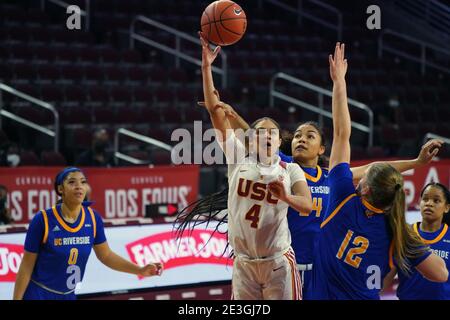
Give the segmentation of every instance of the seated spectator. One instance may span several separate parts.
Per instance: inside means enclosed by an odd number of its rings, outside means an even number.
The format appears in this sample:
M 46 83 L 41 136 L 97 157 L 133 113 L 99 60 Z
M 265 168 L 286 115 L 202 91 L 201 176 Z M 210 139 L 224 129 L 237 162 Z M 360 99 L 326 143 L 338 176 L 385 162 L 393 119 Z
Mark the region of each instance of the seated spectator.
M 111 156 L 107 151 L 109 144 L 109 136 L 108 132 L 104 129 L 100 129 L 94 132 L 93 137 L 92 147 L 90 149 L 83 152 L 79 155 L 75 162 L 76 166 L 106 167 L 110 167 L 114 165 L 113 160 Z
M 6 144 L 1 148 L 0 149 L 0 166 L 17 167 L 20 163 L 20 152 L 19 148 L 17 144 L 12 142 L 10 142 Z

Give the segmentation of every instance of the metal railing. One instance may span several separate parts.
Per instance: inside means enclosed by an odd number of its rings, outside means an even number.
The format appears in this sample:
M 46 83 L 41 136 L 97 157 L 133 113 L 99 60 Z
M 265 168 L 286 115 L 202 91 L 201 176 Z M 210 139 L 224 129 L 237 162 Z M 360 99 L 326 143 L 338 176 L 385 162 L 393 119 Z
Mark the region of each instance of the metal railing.
M 80 9 L 80 15 L 84 17 L 85 17 L 86 21 L 85 28 L 86 31 L 89 31 L 90 27 L 90 0 L 85 0 L 85 10 Z M 47 1 L 61 7 L 65 9 L 68 9 L 66 8 L 72 5 L 70 4 L 60 0 L 41 0 L 41 10 L 43 11 L 45 10 L 46 2 Z
M 117 166 L 119 159 L 138 165 L 143 164 L 149 164 L 149 161 L 141 160 L 124 154 L 119 151 L 119 136 L 124 135 L 140 141 L 163 149 L 171 152 L 173 148 L 169 145 L 160 141 L 146 136 L 126 129 L 125 128 L 121 128 L 116 131 L 115 135 L 114 146 L 114 161 Z
M 275 98 L 277 98 L 293 104 L 294 105 L 306 109 L 319 115 L 319 124 L 323 126 L 323 116 L 332 119 L 332 113 L 324 109 L 323 97 L 325 96 L 332 97 L 332 91 L 319 87 L 310 83 L 281 72 L 276 74 L 271 78 L 270 89 L 270 107 L 274 107 L 275 102 Z M 309 103 L 300 100 L 275 90 L 276 80 L 278 79 L 282 79 L 317 93 L 318 97 L 318 107 Z M 348 101 L 349 106 L 352 106 L 360 109 L 364 111 L 368 114 L 368 124 L 366 125 L 352 121 L 351 124 L 355 129 L 362 131 L 368 134 L 368 147 L 372 147 L 373 145 L 374 118 L 373 111 L 365 104 L 349 98 Z
M 424 144 L 430 139 L 439 139 L 444 141 L 445 143 L 450 144 L 450 138 L 445 137 L 432 133 L 428 133 L 424 136 L 423 143 Z
M 394 3 L 396 7 L 401 9 L 414 19 L 416 23 L 421 22 L 426 23 L 421 26 L 428 26 L 433 33 L 439 32 L 436 35 L 444 45 L 450 46 L 450 35 L 447 30 L 450 30 L 450 6 L 444 4 L 435 0 L 420 1 L 414 0 L 395 0 Z
M 399 33 L 389 29 L 385 29 L 381 31 L 378 40 L 378 57 L 382 59 L 383 51 L 385 51 L 396 54 L 402 57 L 415 62 L 419 62 L 421 66 L 421 71 L 424 76 L 427 66 L 450 74 L 450 69 L 444 66 L 428 61 L 426 53 L 427 49 L 429 49 L 444 55 L 450 60 L 450 51 L 441 48 L 434 45 L 414 38 L 404 34 Z M 386 35 L 388 35 L 398 39 L 402 39 L 419 46 L 420 48 L 420 57 L 415 56 L 407 52 L 393 47 L 386 44 Z
M 190 56 L 182 52 L 180 48 L 182 38 L 183 39 L 197 44 L 200 46 L 200 40 L 184 32 L 179 31 L 173 28 L 149 18 L 138 14 L 133 20 L 130 26 L 130 49 L 134 49 L 135 45 L 135 41 L 139 41 L 145 44 L 153 47 L 175 56 L 175 62 L 177 69 L 180 65 L 180 59 L 181 59 L 201 67 L 201 60 Z M 175 36 L 175 49 L 157 42 L 145 36 L 141 35 L 136 32 L 136 22 L 141 22 L 167 32 Z M 212 67 L 212 71 L 218 74 L 222 77 L 222 87 L 227 88 L 227 79 L 228 75 L 227 70 L 227 54 L 222 50 L 220 56 L 222 63 L 221 69 L 215 66 Z
M 2 127 L 2 123 L 1 118 L 2 116 L 10 119 L 54 138 L 54 151 L 58 153 L 59 147 L 59 116 L 58 112 L 54 107 L 54 106 L 41 100 L 35 98 L 2 83 L 0 83 L 0 128 Z M 54 116 L 54 129 L 53 131 L 26 119 L 25 119 L 6 110 L 3 110 L 3 96 L 2 92 L 6 92 L 16 96 L 29 102 L 33 104 L 51 111 Z
M 298 17 L 298 23 L 300 23 L 302 18 L 308 19 L 329 29 L 337 31 L 337 39 L 342 41 L 343 19 L 343 15 L 339 10 L 332 6 L 318 0 L 297 0 L 297 6 L 295 7 L 287 4 L 279 0 L 259 0 L 269 3 L 285 10 L 292 13 L 296 14 Z M 311 3 L 317 6 L 321 9 L 332 13 L 336 15 L 337 19 L 336 23 L 332 23 L 328 21 L 313 14 L 306 12 L 303 8 L 303 2 Z

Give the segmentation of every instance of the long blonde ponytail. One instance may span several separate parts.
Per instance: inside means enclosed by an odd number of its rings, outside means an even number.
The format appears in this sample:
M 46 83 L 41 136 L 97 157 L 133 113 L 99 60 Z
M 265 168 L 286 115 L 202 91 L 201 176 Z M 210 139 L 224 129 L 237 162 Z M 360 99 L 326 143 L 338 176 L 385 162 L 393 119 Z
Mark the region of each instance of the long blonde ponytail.
M 393 254 L 398 267 L 407 275 L 410 271 L 410 264 L 408 260 L 418 258 L 424 254 L 428 248 L 424 244 L 420 238 L 407 223 L 405 215 L 406 208 L 405 195 L 403 184 L 403 176 L 394 168 L 384 162 L 379 164 L 374 164 L 370 169 L 367 175 L 367 182 L 370 189 L 370 194 L 368 197 L 369 202 L 378 208 L 385 210 L 389 221 L 389 225 L 391 229 L 393 245 Z

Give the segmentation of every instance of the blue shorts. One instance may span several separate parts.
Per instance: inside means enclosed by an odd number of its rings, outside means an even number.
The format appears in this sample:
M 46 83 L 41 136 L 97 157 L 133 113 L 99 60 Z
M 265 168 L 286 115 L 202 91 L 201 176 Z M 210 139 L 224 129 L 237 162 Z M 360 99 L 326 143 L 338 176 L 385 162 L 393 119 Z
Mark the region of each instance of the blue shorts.
M 64 295 L 51 292 L 39 286 L 32 281 L 30 279 L 30 281 L 26 290 L 23 297 L 23 300 L 76 300 L 76 296 L 74 292 Z
M 299 271 L 301 276 L 302 282 L 302 288 L 303 300 L 309 300 L 308 297 L 308 292 L 310 289 L 312 279 L 313 271 L 314 270 L 306 270 L 304 271 Z

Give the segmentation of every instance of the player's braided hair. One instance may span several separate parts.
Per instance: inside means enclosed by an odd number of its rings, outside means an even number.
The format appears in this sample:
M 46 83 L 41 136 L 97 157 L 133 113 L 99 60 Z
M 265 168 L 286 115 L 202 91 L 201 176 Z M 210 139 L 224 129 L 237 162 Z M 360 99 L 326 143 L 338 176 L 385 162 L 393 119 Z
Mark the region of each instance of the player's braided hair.
M 204 225 L 206 229 L 211 221 L 217 221 L 218 223 L 215 227 L 213 233 L 218 232 L 218 233 L 227 234 L 228 230 L 222 230 L 222 227 L 227 224 L 228 220 L 227 219 L 228 216 L 226 212 L 228 200 L 228 187 L 223 190 L 207 196 L 190 204 L 179 213 L 175 221 L 176 235 L 176 239 L 181 239 L 186 232 L 188 232 L 189 237 L 197 226 Z M 229 244 L 228 243 L 224 250 L 223 254 L 225 254 Z
M 450 204 L 450 192 L 448 188 L 444 185 L 440 183 L 436 182 L 430 182 L 432 183 L 428 183 L 422 190 L 420 195 L 422 199 L 424 193 L 427 188 L 431 186 L 436 187 L 442 190 L 443 193 L 446 201 L 446 204 Z M 445 223 L 450 226 L 450 212 L 445 212 L 443 216 L 442 223 Z

